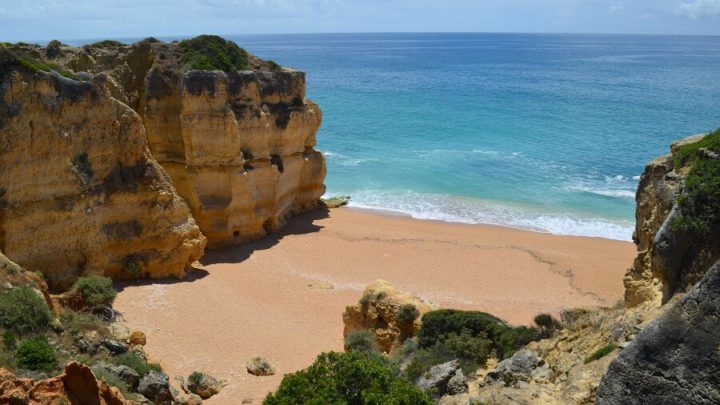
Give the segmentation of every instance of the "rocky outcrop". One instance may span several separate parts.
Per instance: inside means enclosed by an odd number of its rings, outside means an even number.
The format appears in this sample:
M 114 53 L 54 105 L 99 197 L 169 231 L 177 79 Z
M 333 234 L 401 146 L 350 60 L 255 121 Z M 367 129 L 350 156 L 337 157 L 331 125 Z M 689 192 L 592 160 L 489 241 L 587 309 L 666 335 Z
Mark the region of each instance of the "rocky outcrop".
M 48 379 L 37 381 L 27 378 L 20 378 L 5 369 L 0 368 L 0 404 L 34 404 L 39 405 L 74 404 L 119 405 L 129 405 L 137 403 L 125 400 L 119 390 L 101 381 L 97 380 L 89 368 L 75 361 L 66 365 L 64 374 Z
M 305 74 L 260 60 L 223 38 L 203 36 L 186 43 L 164 43 L 151 38 L 128 46 L 109 40 L 75 49 L 54 41 L 46 48 L 28 44 L 0 45 L 0 193 L 0 248 L 8 257 L 31 271 L 42 271 L 52 290 L 65 290 L 82 274 L 102 274 L 116 278 L 183 276 L 188 265 L 201 256 L 206 243 L 213 247 L 245 242 L 279 229 L 288 216 L 319 206 L 324 189 L 325 160 L 313 147 L 322 116 L 318 106 L 305 98 Z M 220 64 L 221 70 L 193 70 L 196 65 L 203 69 L 214 69 L 214 63 Z
M 432 309 L 431 305 L 424 302 L 419 299 L 400 292 L 384 280 L 378 280 L 366 288 L 359 303 L 352 306 L 348 306 L 343 314 L 344 330 L 344 337 L 357 330 L 368 330 L 374 335 L 381 350 L 388 353 L 401 346 L 404 341 L 414 336 L 419 328 L 422 315 Z M 401 312 L 406 314 L 398 316 Z
M 660 157 L 649 163 L 641 177 L 636 197 L 636 228 L 634 234 L 634 240 L 637 246 L 638 255 L 624 280 L 626 289 L 625 300 L 626 307 L 633 307 L 643 304 L 658 306 L 667 302 L 676 292 L 685 291 L 693 285 L 702 277 L 706 270 L 720 255 L 720 234 L 702 246 L 692 241 L 691 235 L 673 230 L 672 223 L 681 213 L 675 204 L 683 192 L 684 181 L 690 169 L 687 164 L 676 167 L 676 158 L 681 147 L 701 141 L 705 135 L 698 135 L 673 143 L 670 154 Z
M 645 403 L 668 404 L 701 404 L 720 403 L 720 357 L 717 352 L 720 345 L 720 334 L 717 329 L 720 322 L 720 262 L 716 262 L 697 285 L 676 304 L 641 332 L 610 366 L 600 385 L 597 400 L 597 404 L 638 404 Z
M 314 150 L 316 132 L 321 124 L 321 113 L 317 105 L 305 99 L 305 73 L 287 70 L 280 72 L 212 72 L 190 71 L 182 76 L 177 86 L 168 91 L 148 93 L 145 120 L 153 154 L 169 172 L 180 194 L 188 201 L 194 216 L 213 247 L 244 242 L 261 237 L 279 228 L 288 216 L 317 207 L 324 192 L 325 162 L 322 154 Z M 162 75 L 153 70 L 148 81 L 157 80 L 154 75 Z
M 141 119 L 133 110 L 108 95 L 105 76 L 96 76 L 92 83 L 74 81 L 53 73 L 6 68 L 0 87 L 0 187 L 0 249 L 15 262 L 31 271 L 42 271 L 52 290 L 68 289 L 81 274 L 102 274 L 116 278 L 184 276 L 187 266 L 201 256 L 206 242 L 189 213 L 187 205 L 174 190 L 165 171 L 150 155 Z

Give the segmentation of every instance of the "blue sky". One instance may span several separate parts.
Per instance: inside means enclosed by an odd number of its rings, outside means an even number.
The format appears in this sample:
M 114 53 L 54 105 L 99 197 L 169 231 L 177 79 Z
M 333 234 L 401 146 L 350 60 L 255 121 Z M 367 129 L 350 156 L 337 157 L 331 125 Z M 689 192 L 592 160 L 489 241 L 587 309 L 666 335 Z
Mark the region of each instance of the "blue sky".
M 444 0 L 137 0 L 113 1 L 91 0 L 0 0 L 0 41 L 6 41 L 122 37 L 173 36 L 193 35 L 202 33 L 221 34 L 303 33 L 328 32 L 560 32 L 682 34 L 720 35 L 720 0 Z

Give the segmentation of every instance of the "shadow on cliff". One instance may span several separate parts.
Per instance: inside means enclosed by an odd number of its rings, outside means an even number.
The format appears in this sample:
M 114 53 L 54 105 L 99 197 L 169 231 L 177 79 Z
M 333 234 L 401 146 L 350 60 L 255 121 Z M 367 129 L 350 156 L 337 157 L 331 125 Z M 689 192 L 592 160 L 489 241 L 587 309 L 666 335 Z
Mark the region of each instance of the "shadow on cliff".
M 201 279 L 209 275 L 209 272 L 203 269 L 193 267 L 192 270 L 188 271 L 187 276 L 182 279 L 174 278 L 150 279 L 123 280 L 114 282 L 114 286 L 117 291 L 122 292 L 126 287 L 130 287 L 152 285 L 165 285 L 181 283 L 190 283 Z
M 236 263 L 241 262 L 249 258 L 255 251 L 268 249 L 276 245 L 284 237 L 290 235 L 297 235 L 314 233 L 319 231 L 324 227 L 314 224 L 314 221 L 324 219 L 329 217 L 329 210 L 323 207 L 304 214 L 299 215 L 288 220 L 286 225 L 280 230 L 274 233 L 268 235 L 264 238 L 257 241 L 242 245 L 216 250 L 206 250 L 205 254 L 199 261 L 204 265 L 209 265 L 221 263 Z

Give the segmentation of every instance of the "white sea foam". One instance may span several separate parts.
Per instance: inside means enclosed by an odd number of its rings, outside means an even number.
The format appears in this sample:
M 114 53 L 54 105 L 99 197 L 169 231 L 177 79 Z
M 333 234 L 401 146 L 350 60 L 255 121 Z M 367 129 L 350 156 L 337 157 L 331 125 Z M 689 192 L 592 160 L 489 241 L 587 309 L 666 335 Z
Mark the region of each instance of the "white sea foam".
M 460 223 L 497 225 L 562 235 L 598 237 L 627 241 L 631 239 L 634 224 L 630 221 L 610 220 L 602 218 L 584 217 L 572 214 L 542 212 L 537 209 L 484 201 L 475 199 L 432 194 L 423 194 L 408 192 L 361 191 L 349 194 L 353 197 L 349 205 L 359 208 L 380 210 L 408 215 L 417 219 L 435 220 Z

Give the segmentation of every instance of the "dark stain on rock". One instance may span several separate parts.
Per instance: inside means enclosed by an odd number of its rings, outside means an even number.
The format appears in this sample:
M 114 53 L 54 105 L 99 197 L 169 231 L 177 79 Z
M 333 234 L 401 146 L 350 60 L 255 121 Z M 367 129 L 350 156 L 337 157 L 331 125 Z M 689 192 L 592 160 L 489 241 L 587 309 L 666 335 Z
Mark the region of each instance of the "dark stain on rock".
M 101 226 L 102 232 L 111 239 L 129 240 L 133 238 L 140 237 L 143 229 L 141 224 L 135 220 L 130 221 L 106 223 Z
M 104 179 L 102 192 L 112 193 L 122 191 L 133 191 L 137 189 L 138 184 L 145 180 L 145 173 L 149 164 L 144 160 L 140 160 L 134 166 L 118 166 Z
M 271 156 L 271 164 L 277 167 L 278 171 L 283 174 L 284 168 L 284 167 L 282 159 L 279 155 L 274 154 L 272 155 Z
M 193 96 L 198 96 L 205 92 L 210 96 L 214 96 L 217 90 L 216 83 L 223 79 L 224 74 L 220 72 L 210 71 L 202 71 L 194 70 L 186 73 L 183 79 L 183 89 Z
M 88 155 L 86 152 L 75 156 L 72 160 L 72 165 L 78 179 L 78 180 L 82 186 L 87 186 L 92 178 L 94 174 L 92 168 L 91 161 L 90 163 Z

